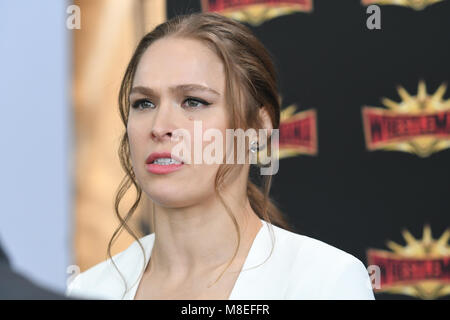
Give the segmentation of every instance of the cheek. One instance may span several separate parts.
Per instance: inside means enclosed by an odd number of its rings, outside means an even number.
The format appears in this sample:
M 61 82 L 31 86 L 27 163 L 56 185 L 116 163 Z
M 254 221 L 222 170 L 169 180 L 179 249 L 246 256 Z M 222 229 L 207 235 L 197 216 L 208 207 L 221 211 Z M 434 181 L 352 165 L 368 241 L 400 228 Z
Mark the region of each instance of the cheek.
M 226 140 L 226 129 L 225 124 L 221 122 L 215 123 L 209 123 L 207 127 L 204 124 L 203 133 L 203 137 L 206 130 L 211 129 L 217 130 L 222 134 L 218 137 L 214 137 L 207 141 L 203 141 L 202 146 L 203 144 L 202 156 L 204 162 L 205 160 L 204 156 L 208 156 L 214 157 L 213 153 L 210 155 L 211 146 L 218 147 L 218 148 L 222 147 L 222 156 L 221 160 L 223 160 L 220 164 L 214 163 L 209 164 L 203 163 L 198 166 L 198 175 L 201 176 L 202 182 L 209 190 L 213 191 L 214 182 L 218 171 L 220 167 L 225 163 L 226 158 L 227 144 L 229 149 L 230 142 Z M 216 145 L 214 143 L 214 139 L 221 139 L 222 141 Z M 208 150 L 206 150 L 206 155 L 205 154 L 205 148 L 208 147 Z
M 135 166 L 137 160 L 141 158 L 144 151 L 142 148 L 143 148 L 144 144 L 144 132 L 137 126 L 133 124 L 129 124 L 127 127 L 127 133 L 130 150 L 130 155 L 132 162 L 133 166 Z

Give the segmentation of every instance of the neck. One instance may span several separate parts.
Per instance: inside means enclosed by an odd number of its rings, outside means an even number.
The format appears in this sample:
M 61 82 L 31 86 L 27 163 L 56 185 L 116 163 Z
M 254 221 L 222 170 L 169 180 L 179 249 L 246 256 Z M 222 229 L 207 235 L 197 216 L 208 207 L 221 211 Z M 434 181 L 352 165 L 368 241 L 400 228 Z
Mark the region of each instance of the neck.
M 152 272 L 161 272 L 164 276 L 174 278 L 184 278 L 224 267 L 232 259 L 238 244 L 238 234 L 233 220 L 227 212 L 218 198 L 201 204 L 184 208 L 167 208 L 155 206 L 155 240 L 150 261 Z M 225 199 L 237 221 L 240 231 L 240 246 L 235 258 L 237 262 L 245 260 L 249 249 L 262 224 L 260 219 L 252 209 L 247 197 L 240 202 L 233 205 Z

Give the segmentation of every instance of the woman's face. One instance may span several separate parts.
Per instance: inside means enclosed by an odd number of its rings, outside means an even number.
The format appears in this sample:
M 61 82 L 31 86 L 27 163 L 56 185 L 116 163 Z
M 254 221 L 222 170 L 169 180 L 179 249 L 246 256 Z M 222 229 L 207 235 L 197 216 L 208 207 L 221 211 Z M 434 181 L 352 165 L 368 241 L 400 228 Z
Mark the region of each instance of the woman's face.
M 212 128 L 220 130 L 224 139 L 227 126 L 227 115 L 224 95 L 225 85 L 225 76 L 222 62 L 208 47 L 196 40 L 176 38 L 166 38 L 154 42 L 144 53 L 137 67 L 130 97 L 130 109 L 127 127 L 132 164 L 139 184 L 145 193 L 154 201 L 160 205 L 174 207 L 188 206 L 209 199 L 214 193 L 214 179 L 220 164 L 194 164 L 194 121 L 201 121 L 201 141 L 202 149 L 211 142 L 202 139 L 205 130 Z M 148 156 L 154 152 L 171 152 L 173 147 L 184 140 L 170 140 L 175 129 L 186 129 L 191 139 L 191 155 L 189 164 L 183 164 L 178 170 L 163 174 L 149 171 L 146 162 Z M 207 91 L 185 85 L 193 85 L 211 89 Z M 225 149 L 225 140 L 222 145 Z

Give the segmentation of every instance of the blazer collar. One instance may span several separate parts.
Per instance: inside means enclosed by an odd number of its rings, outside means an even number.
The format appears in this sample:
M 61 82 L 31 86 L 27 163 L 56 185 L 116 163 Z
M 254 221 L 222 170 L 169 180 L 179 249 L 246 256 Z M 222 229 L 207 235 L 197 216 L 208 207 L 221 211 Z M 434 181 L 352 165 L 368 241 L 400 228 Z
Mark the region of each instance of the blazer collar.
M 253 282 L 251 270 L 264 262 L 271 253 L 272 241 L 269 230 L 269 223 L 261 219 L 262 225 L 254 239 L 241 271 L 230 294 L 229 299 L 240 299 L 241 293 L 245 295 L 247 288 L 251 288 L 251 282 Z M 128 290 L 123 297 L 124 300 L 133 300 L 136 294 L 138 287 L 143 275 L 143 270 L 145 270 L 150 259 L 151 254 L 155 239 L 155 234 L 153 233 L 139 239 L 145 251 L 145 261 L 143 256 L 142 251 L 138 243 L 135 241 L 130 248 L 131 249 L 130 256 L 133 257 L 133 261 L 122 261 L 121 266 L 119 267 L 127 282 Z M 122 299 L 122 292 L 119 298 Z M 277 227 L 272 225 L 273 228 Z M 143 269 L 144 262 L 145 264 Z

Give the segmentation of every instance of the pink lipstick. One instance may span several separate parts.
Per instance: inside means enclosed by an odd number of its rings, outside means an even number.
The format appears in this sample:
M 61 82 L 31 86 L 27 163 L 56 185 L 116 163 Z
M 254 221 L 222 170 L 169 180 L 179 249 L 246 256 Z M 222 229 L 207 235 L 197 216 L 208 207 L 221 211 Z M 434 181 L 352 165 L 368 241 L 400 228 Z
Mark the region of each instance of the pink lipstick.
M 150 172 L 156 174 L 165 174 L 179 170 L 184 164 L 182 160 L 176 157 L 172 156 L 170 152 L 155 152 L 150 154 L 146 161 L 146 169 Z

